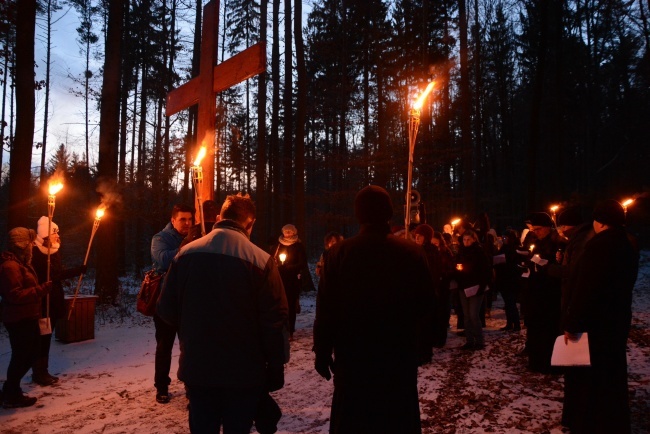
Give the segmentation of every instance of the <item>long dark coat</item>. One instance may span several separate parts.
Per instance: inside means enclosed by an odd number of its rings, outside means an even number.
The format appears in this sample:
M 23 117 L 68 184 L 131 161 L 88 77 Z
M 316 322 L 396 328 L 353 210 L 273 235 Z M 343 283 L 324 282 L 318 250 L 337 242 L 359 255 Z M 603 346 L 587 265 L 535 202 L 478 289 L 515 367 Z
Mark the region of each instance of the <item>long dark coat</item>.
M 316 315 L 314 326 L 314 350 L 318 357 L 328 357 L 334 353 L 334 391 L 330 423 L 330 434 L 396 433 L 407 434 L 421 432 L 417 385 L 418 353 L 418 324 L 425 322 L 422 318 L 431 312 L 426 307 L 430 305 L 432 284 L 424 250 L 415 244 L 391 235 L 387 224 L 379 226 L 362 226 L 358 235 L 338 243 L 329 250 L 325 263 L 322 284 L 318 293 Z
M 560 278 L 549 274 L 549 269 L 553 264 L 557 264 L 556 255 L 559 245 L 556 233 L 552 232 L 544 238 L 536 240 L 533 254 L 538 254 L 540 258 L 550 261 L 544 266 L 530 264 L 531 271 L 525 296 L 525 302 L 527 306 L 525 318 L 525 323 L 527 327 L 527 338 L 526 345 L 529 355 L 529 368 L 535 371 L 548 373 L 550 369 L 551 356 L 555 340 L 561 331 L 560 323 L 561 309 L 561 285 Z
M 572 418 L 565 421 L 573 433 L 630 433 L 630 413 L 628 396 L 626 347 L 631 321 L 632 290 L 637 277 L 639 257 L 623 228 L 611 228 L 597 234 L 587 243 L 582 257 L 578 265 L 575 288 L 571 292 L 564 323 L 565 330 L 572 333 L 588 332 L 591 367 L 585 369 L 580 386 L 580 392 L 576 394 Z

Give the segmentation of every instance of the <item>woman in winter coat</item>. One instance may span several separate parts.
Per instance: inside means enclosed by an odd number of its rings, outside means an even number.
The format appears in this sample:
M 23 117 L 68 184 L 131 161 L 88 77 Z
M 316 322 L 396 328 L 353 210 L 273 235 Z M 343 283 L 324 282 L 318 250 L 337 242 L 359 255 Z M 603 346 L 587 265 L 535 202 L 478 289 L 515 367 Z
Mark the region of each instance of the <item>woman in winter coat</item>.
M 48 313 L 48 301 L 49 303 L 49 316 L 51 320 L 51 328 L 53 333 L 58 320 L 66 315 L 66 311 L 62 281 L 79 275 L 85 272 L 86 268 L 84 265 L 66 270 L 63 266 L 60 250 L 60 242 L 59 229 L 57 223 L 51 222 L 49 237 L 48 233 L 48 217 L 43 216 L 38 220 L 37 229 L 37 234 L 32 251 L 32 265 L 37 274 L 39 283 L 45 282 L 47 278 L 48 245 L 50 257 L 50 279 L 52 283 L 52 288 L 48 297 L 43 297 L 42 310 L 42 317 L 46 317 Z M 37 357 L 32 366 L 32 381 L 42 386 L 48 386 L 58 382 L 59 378 L 50 374 L 48 370 L 49 364 L 49 354 L 52 334 L 48 334 L 40 337 Z
M 518 294 L 519 278 L 522 272 L 518 264 L 520 258 L 517 249 L 521 248 L 519 244 L 519 238 L 515 230 L 510 229 L 505 232 L 503 239 L 503 244 L 500 253 L 505 256 L 505 262 L 495 266 L 495 281 L 497 290 L 500 291 L 504 300 L 506 320 L 506 326 L 500 329 L 503 331 L 521 331 L 519 312 L 516 303 Z
M 446 330 L 449 326 L 449 321 L 451 310 L 451 295 L 450 282 L 453 276 L 455 269 L 455 259 L 445 240 L 443 235 L 439 232 L 435 231 L 431 240 L 431 243 L 437 247 L 440 253 L 442 276 L 440 288 L 440 294 L 441 304 L 440 308 L 443 313 L 444 311 L 443 318 L 445 325 L 445 342 L 446 340 Z
M 8 408 L 25 407 L 33 405 L 38 399 L 23 394 L 20 384 L 22 378 L 27 373 L 36 357 L 40 336 L 39 323 L 42 299 L 51 289 L 51 281 L 39 285 L 36 274 L 31 265 L 32 251 L 32 245 L 36 236 L 35 231 L 19 227 L 9 231 L 8 235 L 7 250 L 0 255 L 0 295 L 2 299 L 2 312 L 4 324 L 8 332 L 12 354 L 7 370 L 7 378 L 3 388 L 3 407 Z
M 456 277 L 460 299 L 464 314 L 466 342 L 461 349 L 473 350 L 482 349 L 484 345 L 480 315 L 480 310 L 486 288 L 491 276 L 491 270 L 489 262 L 484 250 L 478 242 L 477 233 L 469 229 L 462 234 L 462 244 L 456 261 L 457 263 Z

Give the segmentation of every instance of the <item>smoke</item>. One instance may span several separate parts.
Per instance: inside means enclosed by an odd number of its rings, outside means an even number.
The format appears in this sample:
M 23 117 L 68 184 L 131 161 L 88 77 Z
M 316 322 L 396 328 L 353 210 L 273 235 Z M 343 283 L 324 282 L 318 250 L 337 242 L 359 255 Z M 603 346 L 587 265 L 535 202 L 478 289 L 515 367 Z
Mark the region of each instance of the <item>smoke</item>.
M 117 205 L 121 205 L 123 200 L 121 194 L 117 185 L 115 181 L 100 180 L 96 189 L 96 191 L 100 194 L 101 198 L 101 205 L 105 208 L 109 208 Z

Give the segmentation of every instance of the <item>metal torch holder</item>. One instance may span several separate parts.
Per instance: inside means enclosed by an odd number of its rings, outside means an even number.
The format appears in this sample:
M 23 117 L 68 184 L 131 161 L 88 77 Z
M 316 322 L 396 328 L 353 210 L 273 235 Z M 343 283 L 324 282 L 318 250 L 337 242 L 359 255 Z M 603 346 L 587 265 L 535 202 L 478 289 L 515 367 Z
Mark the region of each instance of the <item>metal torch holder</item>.
M 192 166 L 192 175 L 195 194 L 197 205 L 199 212 L 199 216 L 201 227 L 201 232 L 202 236 L 206 234 L 204 218 L 203 213 L 203 205 L 202 200 L 201 193 L 203 182 L 203 171 L 201 166 L 196 166 Z
M 407 173 L 406 196 L 405 219 L 405 238 L 408 239 L 409 237 L 410 214 L 411 200 L 412 176 L 415 144 L 420 122 L 420 109 L 411 109 L 409 113 L 408 129 L 409 135 L 409 145 L 408 164 Z

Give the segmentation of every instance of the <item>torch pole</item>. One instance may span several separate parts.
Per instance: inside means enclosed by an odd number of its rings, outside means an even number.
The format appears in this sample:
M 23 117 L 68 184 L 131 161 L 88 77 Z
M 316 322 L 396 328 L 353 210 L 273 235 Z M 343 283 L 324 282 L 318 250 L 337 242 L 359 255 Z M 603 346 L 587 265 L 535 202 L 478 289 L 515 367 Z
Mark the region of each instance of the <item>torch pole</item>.
M 46 282 L 50 282 L 51 260 L 51 247 L 52 243 L 51 236 L 51 228 L 54 210 L 55 208 L 55 194 L 48 194 L 48 236 L 47 257 L 46 278 Z M 49 318 L 49 296 L 50 298 L 49 291 L 46 297 L 46 318 Z
M 84 266 L 87 265 L 87 262 L 93 239 L 98 228 L 100 223 L 101 217 L 96 217 L 94 221 L 90 239 L 87 248 L 87 250 L 83 264 Z M 79 277 L 72 302 L 68 313 L 67 320 L 70 320 L 71 314 L 74 309 L 75 304 L 83 277 L 84 277 L 84 273 L 81 273 Z
M 202 166 L 198 165 L 192 166 L 193 180 L 196 200 L 198 203 L 199 216 L 201 227 L 201 234 L 203 237 L 206 233 L 203 212 L 203 208 L 201 192 L 203 183 L 203 175 Z
M 405 223 L 405 238 L 409 239 L 410 211 L 411 203 L 412 173 L 415 143 L 420 121 L 420 109 L 411 109 L 409 115 L 409 120 L 408 124 L 409 130 L 409 149 L 407 175 L 406 196 Z

